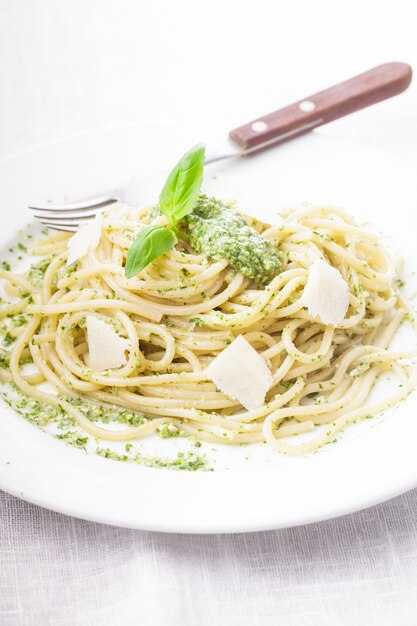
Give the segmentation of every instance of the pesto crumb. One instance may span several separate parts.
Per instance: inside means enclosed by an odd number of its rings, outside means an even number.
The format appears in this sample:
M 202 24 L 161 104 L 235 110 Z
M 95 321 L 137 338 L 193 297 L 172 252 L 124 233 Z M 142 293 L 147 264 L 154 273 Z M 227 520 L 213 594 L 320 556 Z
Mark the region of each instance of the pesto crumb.
M 3 346 L 7 347 L 13 344 L 14 340 L 14 338 L 8 333 L 7 332 L 3 338 L 2 343 Z
M 67 431 L 69 432 L 53 435 L 58 439 L 63 440 L 70 445 L 81 449 L 86 450 L 86 446 L 89 440 L 88 436 L 80 436 L 80 433 L 76 431 Z
M 190 321 L 194 326 L 200 327 L 203 326 L 204 322 L 203 321 L 200 317 L 192 317 L 191 316 Z
M 197 455 L 193 452 L 178 452 L 177 456 L 173 459 L 142 455 L 138 450 L 133 455 L 125 454 L 119 454 L 108 448 L 96 447 L 96 455 L 122 462 L 127 462 L 139 464 L 154 468 L 166 468 L 178 470 L 195 471 L 199 470 L 204 471 L 213 471 L 208 467 L 206 458 L 202 455 Z
M 162 423 L 157 427 L 157 432 L 161 438 L 183 437 L 188 436 L 186 432 L 178 429 L 174 424 L 170 423 Z

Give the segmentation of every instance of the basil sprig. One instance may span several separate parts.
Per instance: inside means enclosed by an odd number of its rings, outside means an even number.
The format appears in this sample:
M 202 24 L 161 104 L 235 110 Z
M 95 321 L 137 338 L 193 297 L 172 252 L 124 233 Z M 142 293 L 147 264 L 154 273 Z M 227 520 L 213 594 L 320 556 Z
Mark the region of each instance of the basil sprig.
M 159 204 L 161 211 L 168 219 L 173 226 L 176 221 L 181 219 L 191 212 L 195 205 L 198 198 L 203 177 L 203 173 L 205 153 L 205 148 L 200 144 L 193 148 L 183 156 L 179 162 L 170 173 L 159 197 Z
M 162 213 L 168 218 L 169 226 L 152 225 L 140 231 L 128 251 L 125 270 L 126 277 L 131 278 L 141 271 L 150 263 L 162 254 L 172 249 L 177 243 L 176 233 L 178 233 L 176 222 L 184 217 L 192 211 L 198 199 L 203 176 L 205 149 L 203 145 L 198 144 L 184 155 L 168 176 L 159 198 L 159 206 Z
M 128 252 L 125 269 L 125 274 L 127 278 L 131 278 L 141 271 L 150 263 L 159 256 L 172 249 L 177 244 L 177 238 L 175 234 L 172 230 L 159 225 L 152 225 L 140 231 Z

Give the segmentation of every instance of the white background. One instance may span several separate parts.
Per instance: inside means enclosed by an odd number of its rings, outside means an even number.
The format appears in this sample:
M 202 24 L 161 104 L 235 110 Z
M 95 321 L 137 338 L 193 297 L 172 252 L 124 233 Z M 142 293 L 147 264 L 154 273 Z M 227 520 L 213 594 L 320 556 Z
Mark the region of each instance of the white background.
M 386 61 L 405 61 L 417 68 L 417 6 L 414 0 L 208 0 L 0 0 L 0 157 L 6 157 L 29 146 L 67 134 L 101 126 L 122 125 L 153 119 L 232 119 L 239 124 Z M 59 624 L 155 624 L 296 625 L 417 624 L 417 495 L 414 491 L 389 503 L 352 516 L 299 529 L 233 537 L 204 537 L 168 536 L 109 528 L 58 516 L 0 494 L 0 620 L 1 626 Z M 327 126 L 325 132 L 366 143 L 417 163 L 417 80 L 404 95 Z

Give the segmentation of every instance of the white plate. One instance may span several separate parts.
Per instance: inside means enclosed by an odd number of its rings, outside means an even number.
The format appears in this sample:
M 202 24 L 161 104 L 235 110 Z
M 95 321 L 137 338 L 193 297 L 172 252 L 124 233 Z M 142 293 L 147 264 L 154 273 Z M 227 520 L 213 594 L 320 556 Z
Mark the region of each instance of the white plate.
M 297 525 L 345 514 L 390 498 L 417 485 L 417 442 L 416 395 L 412 394 L 407 401 L 381 418 L 350 427 L 337 443 L 305 458 L 286 458 L 270 451 L 264 446 L 205 448 L 217 469 L 213 472 L 180 472 L 119 463 L 71 448 L 31 425 L 5 405 L 1 404 L 0 435 L 0 487 L 6 491 L 50 509 L 88 519 L 122 526 L 163 531 L 204 533 L 253 531 Z M 411 268 L 417 268 L 416 239 L 417 190 L 414 170 L 400 161 L 362 146 L 333 140 L 321 134 L 313 134 L 246 160 L 211 167 L 206 174 L 206 189 L 225 197 L 238 199 L 242 207 L 256 215 L 256 207 L 269 211 L 293 202 L 310 201 L 343 205 L 360 220 L 372 222 L 390 235 Z M 147 124 L 142 126 L 102 130 L 72 137 L 22 153 L 0 164 L 0 201 L 2 220 L 0 239 L 0 260 L 17 230 L 30 221 L 26 204 L 40 200 L 64 201 L 103 191 L 171 164 L 193 143 L 212 137 L 214 129 L 197 125 Z M 144 451 L 157 448 L 167 454 L 178 449 L 182 442 L 153 438 L 141 441 Z

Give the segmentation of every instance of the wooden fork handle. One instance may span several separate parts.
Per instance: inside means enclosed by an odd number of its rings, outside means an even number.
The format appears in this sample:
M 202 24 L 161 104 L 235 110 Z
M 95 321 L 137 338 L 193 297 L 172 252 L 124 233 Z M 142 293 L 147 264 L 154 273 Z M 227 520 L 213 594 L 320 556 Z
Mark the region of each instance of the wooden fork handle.
M 412 68 L 405 63 L 391 62 L 376 67 L 370 70 L 315 94 L 279 110 L 261 117 L 235 129 L 230 132 L 230 138 L 246 151 L 255 151 L 284 142 L 322 125 L 403 92 L 409 86 L 412 76 Z

